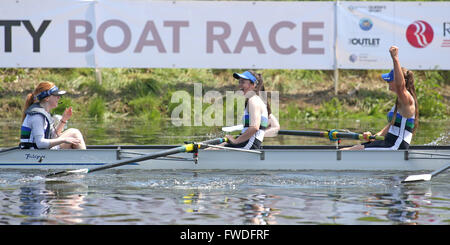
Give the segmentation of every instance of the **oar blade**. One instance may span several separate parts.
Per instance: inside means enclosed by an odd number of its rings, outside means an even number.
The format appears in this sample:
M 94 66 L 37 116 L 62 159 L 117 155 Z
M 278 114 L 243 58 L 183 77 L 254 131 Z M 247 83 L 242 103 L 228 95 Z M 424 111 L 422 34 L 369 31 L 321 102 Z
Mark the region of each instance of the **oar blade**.
M 54 173 L 51 173 L 45 176 L 47 178 L 56 178 L 68 176 L 74 175 L 85 174 L 89 172 L 89 169 L 78 169 L 76 170 L 70 170 L 62 171 Z
M 421 174 L 419 175 L 411 175 L 406 178 L 401 182 L 404 183 L 410 183 L 415 182 L 430 181 L 432 177 L 432 175 L 430 174 Z
M 434 177 L 450 168 L 450 164 L 447 164 L 442 167 L 429 174 L 413 175 L 409 176 L 404 180 L 401 182 L 404 183 L 418 182 L 425 181 L 429 181 Z
M 243 129 L 243 125 L 236 125 L 234 126 L 222 127 L 222 131 L 225 132 L 230 132 L 239 131 Z

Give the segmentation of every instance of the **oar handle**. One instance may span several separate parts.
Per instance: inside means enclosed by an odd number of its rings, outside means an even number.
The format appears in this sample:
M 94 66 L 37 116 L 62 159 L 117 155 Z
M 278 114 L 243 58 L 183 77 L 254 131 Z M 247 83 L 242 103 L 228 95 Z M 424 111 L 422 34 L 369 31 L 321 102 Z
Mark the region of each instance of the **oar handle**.
M 375 135 L 371 135 L 365 139 L 363 134 L 354 133 L 340 132 L 334 132 L 330 131 L 330 138 L 337 139 L 346 138 L 350 139 L 369 140 L 384 140 L 384 136 Z

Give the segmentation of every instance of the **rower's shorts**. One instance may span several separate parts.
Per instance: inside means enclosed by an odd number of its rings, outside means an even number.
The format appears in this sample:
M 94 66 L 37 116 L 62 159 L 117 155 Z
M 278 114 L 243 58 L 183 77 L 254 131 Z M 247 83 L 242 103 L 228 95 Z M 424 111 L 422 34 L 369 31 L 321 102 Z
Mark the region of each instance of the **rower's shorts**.
M 253 137 L 252 138 L 244 142 L 237 144 L 226 143 L 225 147 L 239 148 L 248 149 L 261 149 L 262 147 L 262 142 L 257 139 Z M 252 140 L 252 142 L 249 141 Z
M 403 149 L 407 150 L 409 148 L 409 144 L 406 142 L 402 140 L 400 144 L 396 146 L 396 141 L 398 137 L 397 137 L 392 134 L 388 133 L 385 138 L 385 140 L 379 140 L 368 142 L 363 143 L 364 148 L 366 149 L 370 148 L 370 150 L 394 150 Z

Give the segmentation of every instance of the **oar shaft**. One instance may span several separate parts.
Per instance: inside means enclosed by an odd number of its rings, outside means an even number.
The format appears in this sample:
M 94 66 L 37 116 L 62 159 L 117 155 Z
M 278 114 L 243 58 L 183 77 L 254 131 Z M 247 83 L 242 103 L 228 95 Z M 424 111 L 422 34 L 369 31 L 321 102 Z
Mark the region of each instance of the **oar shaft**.
M 204 144 L 208 144 L 213 145 L 220 144 L 224 142 L 227 142 L 228 140 L 228 139 L 224 137 L 225 138 L 218 138 L 205 141 L 199 143 L 199 145 Z
M 303 136 L 322 137 L 328 137 L 328 132 L 324 131 L 310 131 L 292 130 L 279 130 L 278 133 L 280 135 L 286 135 Z
M 14 146 L 16 147 L 5 148 L 7 149 L 2 149 L 1 148 L 0 153 L 2 153 L 18 149 L 20 149 L 20 147 L 18 146 Z
M 132 163 L 148 160 L 175 154 L 183 152 L 193 152 L 198 146 L 198 149 L 206 147 L 201 145 L 202 143 L 207 144 L 219 144 L 223 142 L 227 142 L 229 140 L 226 138 L 219 138 L 215 139 L 209 140 L 199 143 L 189 143 L 184 145 L 169 149 L 148 154 L 144 155 L 134 158 L 120 161 L 95 168 L 91 169 L 83 169 L 83 171 L 64 171 L 53 173 L 46 175 L 46 177 L 53 177 L 64 176 L 80 172 L 86 173 L 90 173 L 98 171 L 112 168 L 121 166 Z
M 432 178 L 433 177 L 441 173 L 450 168 L 450 164 L 446 164 L 448 165 L 442 167 L 439 169 L 438 169 L 431 173 Z
M 346 132 L 330 131 L 311 131 L 291 130 L 279 130 L 278 133 L 280 135 L 290 135 L 301 136 L 322 137 L 329 138 L 330 140 L 345 139 L 343 138 L 350 139 L 364 139 L 364 138 L 363 134 L 351 133 Z M 373 135 L 368 137 L 370 138 L 369 139 L 381 140 L 385 140 L 383 136 L 379 136 Z
M 88 173 L 94 172 L 102 170 L 121 166 L 135 162 L 145 161 L 148 160 L 166 156 L 184 152 L 190 152 L 194 150 L 196 144 L 199 149 L 203 146 L 200 144 L 209 144 L 213 145 L 215 144 L 219 144 L 226 141 L 226 139 L 224 138 L 216 138 L 218 139 L 213 139 L 209 140 L 199 143 L 192 143 L 169 149 L 162 151 L 157 152 L 139 157 L 134 158 L 121 161 L 111 164 L 106 165 L 91 169 L 88 170 Z
M 203 146 L 214 148 L 222 149 L 231 151 L 242 152 L 253 153 L 258 154 L 262 154 L 262 152 L 261 151 L 253 150 L 249 150 L 240 148 L 236 148 L 220 146 L 215 145 L 211 144 L 206 144 L 202 143 L 202 147 Z
M 163 151 L 160 151 L 153 154 L 149 154 L 144 156 L 125 160 L 117 162 L 113 164 L 110 164 L 91 169 L 88 170 L 88 173 L 90 173 L 98 171 L 107 169 L 121 166 L 135 162 L 138 162 L 153 159 L 160 157 L 162 157 L 186 151 L 186 145 L 182 145 L 184 146 L 181 146 Z

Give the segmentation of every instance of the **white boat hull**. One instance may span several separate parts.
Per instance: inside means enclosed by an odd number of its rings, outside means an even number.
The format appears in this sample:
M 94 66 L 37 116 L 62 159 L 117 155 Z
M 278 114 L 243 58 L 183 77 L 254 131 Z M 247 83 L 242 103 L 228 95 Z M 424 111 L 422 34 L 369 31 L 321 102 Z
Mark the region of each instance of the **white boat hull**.
M 262 154 L 221 150 L 200 150 L 197 163 L 193 162 L 193 153 L 179 153 L 172 156 L 181 158 L 161 158 L 125 165 L 117 168 L 124 169 L 153 170 L 160 169 L 178 169 L 197 170 L 206 169 L 210 170 L 217 169 L 258 170 L 400 170 L 404 171 L 421 170 L 435 170 L 450 162 L 450 147 L 421 147 L 404 151 L 341 151 L 328 147 L 276 146 L 266 146 Z M 17 149 L 4 152 L 0 152 L 0 168 L 23 169 L 44 169 L 42 170 L 93 168 L 125 159 L 129 159 L 165 149 L 170 148 L 169 146 L 96 146 L 86 150 L 21 150 Z

